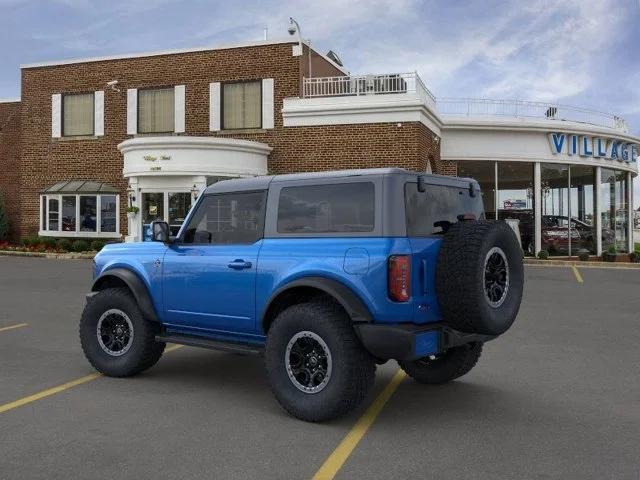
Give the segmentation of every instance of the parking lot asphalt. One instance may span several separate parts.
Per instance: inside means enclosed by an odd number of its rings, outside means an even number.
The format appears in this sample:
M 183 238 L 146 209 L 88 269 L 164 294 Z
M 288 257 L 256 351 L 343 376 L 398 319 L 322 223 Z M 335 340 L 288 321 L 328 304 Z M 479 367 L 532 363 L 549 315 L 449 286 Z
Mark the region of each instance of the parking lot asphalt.
M 210 478 L 311 479 L 365 412 L 367 405 L 343 419 L 325 424 L 309 424 L 293 419 L 280 409 L 270 392 L 261 359 L 186 347 L 167 353 L 157 366 L 140 376 L 127 379 L 94 378 L 58 391 L 49 390 L 95 373 L 81 354 L 77 332 L 78 321 L 90 283 L 90 262 L 0 257 L 0 479 L 134 478 L 181 479 Z M 422 386 L 405 377 L 334 478 L 537 479 L 640 479 L 640 270 L 578 269 L 582 284 L 571 268 L 527 266 L 524 302 L 514 327 L 502 337 L 486 344 L 480 363 L 467 376 L 445 386 Z M 378 368 L 376 388 L 368 404 L 388 385 L 398 368 L 394 361 Z M 50 394 L 16 406 L 15 402 L 43 391 Z

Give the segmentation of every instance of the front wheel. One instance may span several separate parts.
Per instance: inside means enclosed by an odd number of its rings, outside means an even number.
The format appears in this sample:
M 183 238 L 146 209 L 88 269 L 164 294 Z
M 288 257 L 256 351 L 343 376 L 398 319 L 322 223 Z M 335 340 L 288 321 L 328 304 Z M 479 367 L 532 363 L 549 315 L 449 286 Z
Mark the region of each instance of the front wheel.
M 475 342 L 452 348 L 441 354 L 411 361 L 406 362 L 400 361 L 399 363 L 402 369 L 411 377 L 419 383 L 430 384 L 441 384 L 446 383 L 462 376 L 469 372 L 476 364 L 481 355 L 483 344 Z
M 111 288 L 99 292 L 89 300 L 82 314 L 80 325 L 80 340 L 85 356 L 96 370 L 108 376 L 123 377 L 135 375 L 155 365 L 162 355 L 166 343 L 154 341 L 159 329 L 157 325 L 145 319 L 135 300 L 127 289 Z
M 373 385 L 375 372 L 375 360 L 364 350 L 355 334 L 349 318 L 344 311 L 334 304 L 328 302 L 293 305 L 279 314 L 269 331 L 265 355 L 268 378 L 273 392 L 281 406 L 294 417 L 311 422 L 327 421 L 345 414 L 359 405 L 366 397 Z

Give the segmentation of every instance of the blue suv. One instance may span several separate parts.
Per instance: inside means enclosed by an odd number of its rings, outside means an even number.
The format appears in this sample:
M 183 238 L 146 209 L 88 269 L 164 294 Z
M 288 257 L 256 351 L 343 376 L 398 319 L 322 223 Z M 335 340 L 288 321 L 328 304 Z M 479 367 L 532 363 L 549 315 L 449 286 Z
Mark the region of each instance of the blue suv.
M 94 282 L 80 324 L 80 338 L 86 357 L 99 372 L 116 377 L 131 376 L 151 367 L 160 359 L 167 342 L 240 353 L 264 355 L 269 382 L 279 403 L 291 414 L 306 421 L 325 421 L 344 414 L 362 402 L 372 388 L 376 366 L 393 358 L 416 381 L 428 384 L 445 383 L 471 371 L 481 354 L 483 343 L 505 332 L 512 324 L 520 307 L 523 285 L 522 249 L 512 229 L 506 223 L 485 221 L 479 185 L 474 180 L 416 173 L 400 169 L 372 169 L 257 177 L 222 181 L 207 188 L 194 205 L 176 238 L 171 236 L 166 222 L 152 223 L 152 242 L 107 245 L 95 258 Z

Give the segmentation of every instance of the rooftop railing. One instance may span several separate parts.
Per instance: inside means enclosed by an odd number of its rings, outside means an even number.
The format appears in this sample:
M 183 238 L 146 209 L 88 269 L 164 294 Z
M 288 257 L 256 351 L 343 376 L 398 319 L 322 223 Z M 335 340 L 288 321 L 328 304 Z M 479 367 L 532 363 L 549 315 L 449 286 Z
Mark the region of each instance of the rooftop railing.
M 618 116 L 594 110 L 554 103 L 513 100 L 476 99 L 466 98 L 439 98 L 436 103 L 439 114 L 449 115 L 472 116 L 476 117 L 489 116 L 497 116 L 521 118 L 536 118 L 549 120 L 568 121 L 616 129 L 628 133 L 628 126 L 625 120 Z
M 436 108 L 439 114 L 475 117 L 492 117 L 533 118 L 581 123 L 615 129 L 626 133 L 630 132 L 625 120 L 618 116 L 594 110 L 555 103 L 526 101 L 462 98 L 436 98 L 429 90 L 415 71 L 408 73 L 376 74 L 351 76 L 303 78 L 303 98 L 412 94 L 418 95 L 422 102 Z
M 353 96 L 399 94 L 414 93 L 429 99 L 431 102 L 435 102 L 435 97 L 426 87 L 416 72 L 410 73 L 378 74 L 351 76 L 329 77 L 312 77 L 303 79 L 303 97 L 308 98 L 320 97 Z

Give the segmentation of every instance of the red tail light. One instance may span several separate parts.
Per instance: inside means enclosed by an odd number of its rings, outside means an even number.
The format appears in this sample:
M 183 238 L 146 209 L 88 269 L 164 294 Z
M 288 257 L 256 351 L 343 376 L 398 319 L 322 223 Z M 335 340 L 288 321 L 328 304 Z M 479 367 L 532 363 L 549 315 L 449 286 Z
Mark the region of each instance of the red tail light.
M 388 264 L 388 294 L 390 299 L 397 302 L 405 302 L 409 300 L 411 288 L 411 269 L 410 256 L 406 255 L 395 255 L 389 257 Z

